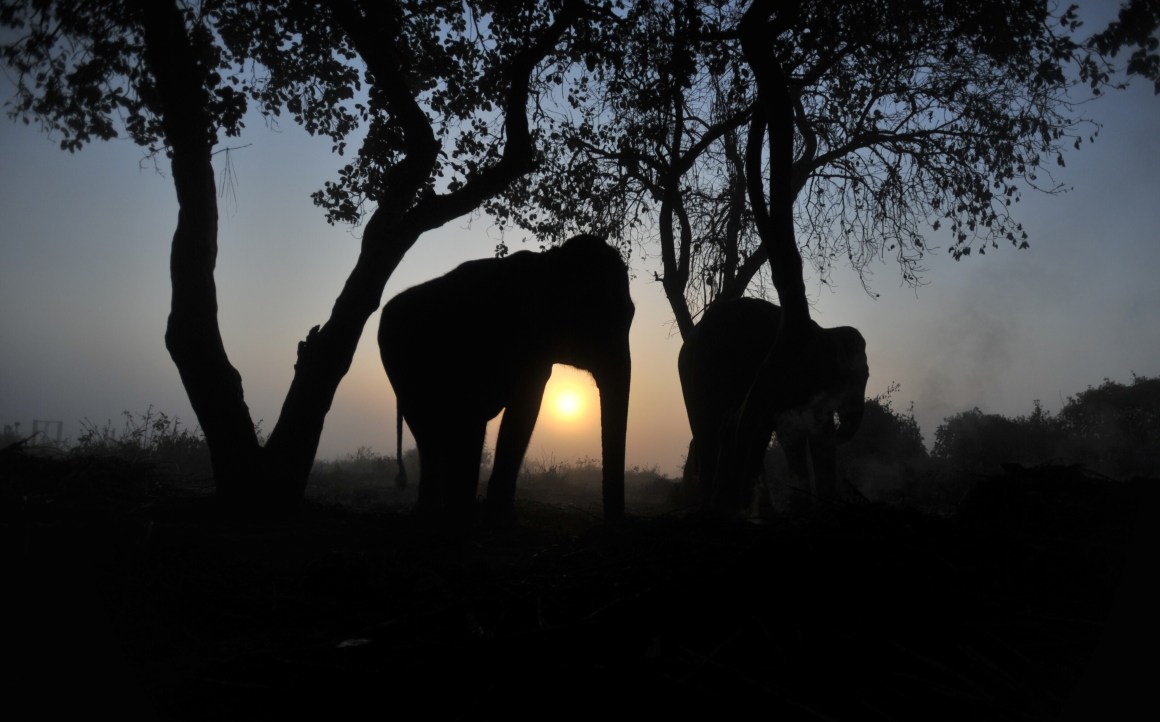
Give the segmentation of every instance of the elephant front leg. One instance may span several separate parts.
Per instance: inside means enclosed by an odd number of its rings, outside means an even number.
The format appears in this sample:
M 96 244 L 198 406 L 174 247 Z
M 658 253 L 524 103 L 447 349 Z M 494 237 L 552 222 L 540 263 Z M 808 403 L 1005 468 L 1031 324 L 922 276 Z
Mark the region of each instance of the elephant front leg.
M 778 443 L 785 455 L 788 474 L 786 488 L 789 493 L 787 501 L 789 510 L 796 512 L 807 510 L 813 494 L 812 487 L 811 453 L 809 436 L 803 433 L 786 429 L 778 429 Z
M 485 505 L 485 515 L 489 522 L 508 523 L 514 519 L 514 502 L 516 482 L 540 409 L 547 377 L 520 390 L 505 409 L 498 433 L 492 471 L 488 484 Z
M 415 433 L 420 456 L 420 476 L 419 497 L 416 507 L 416 512 L 430 517 L 441 518 L 455 529 L 469 525 L 474 516 L 481 456 L 486 424 L 461 421 L 431 427 L 424 427 Z
M 819 432 L 811 437 L 809 443 L 809 450 L 813 471 L 814 488 L 817 497 L 821 500 L 833 500 L 837 498 L 836 432 L 833 422 L 823 423 Z

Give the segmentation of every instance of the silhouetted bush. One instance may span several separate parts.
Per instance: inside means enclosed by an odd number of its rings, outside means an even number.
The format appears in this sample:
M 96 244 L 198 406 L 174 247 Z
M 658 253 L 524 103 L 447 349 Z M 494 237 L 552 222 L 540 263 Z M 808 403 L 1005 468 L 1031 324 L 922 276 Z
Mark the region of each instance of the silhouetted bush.
M 366 508 L 380 506 L 396 508 L 413 505 L 417 497 L 417 486 L 419 478 L 419 463 L 417 449 L 413 448 L 404 451 L 403 460 L 408 482 L 402 489 L 395 484 L 398 466 L 395 454 L 377 454 L 371 447 L 361 446 L 353 453 L 334 460 L 315 460 L 305 495 L 313 500 L 356 508 Z
M 1030 415 L 1010 418 L 996 414 L 985 414 L 977 408 L 947 417 L 937 430 L 932 455 L 948 474 L 989 475 L 1002 473 L 1003 465 L 1078 464 L 1105 475 L 1117 478 L 1160 475 L 1160 379 L 1134 376 L 1131 384 L 1123 384 L 1105 379 L 1104 384 L 1070 397 L 1057 417 L 1045 412 L 1037 400 Z
M 86 419 L 81 422 L 82 431 L 69 453 L 76 455 L 106 458 L 119 458 L 134 464 L 147 464 L 156 466 L 165 472 L 185 477 L 208 477 L 212 475 L 208 446 L 200 430 L 183 427 L 179 419 L 149 408 L 143 413 L 122 412 L 123 424 L 119 429 L 109 420 L 101 427 Z
M 601 515 L 602 500 L 601 491 L 603 474 L 601 460 L 586 457 L 570 462 L 561 462 L 552 457 L 545 459 L 525 459 L 517 484 L 517 499 L 523 498 L 584 508 L 597 516 Z M 625 469 L 625 501 L 635 507 L 637 512 L 643 511 L 642 507 L 660 507 L 671 508 L 677 482 L 665 476 L 654 466 L 632 466 Z
M 43 431 L 31 432 L 21 429 L 21 422 L 15 422 L 11 424 L 5 424 L 0 432 L 0 451 L 19 452 L 25 452 L 42 456 L 54 456 L 67 453 L 69 446 L 68 440 L 54 439 L 50 437 Z
M 420 468 L 417 448 L 404 450 L 403 459 L 409 482 L 407 488 L 399 489 L 394 484 L 397 467 L 395 455 L 379 455 L 368 447 L 360 447 L 356 452 L 337 459 L 315 461 L 306 494 L 309 499 L 356 508 L 384 507 L 399 508 L 412 505 L 416 502 Z M 602 466 L 599 460 L 585 457 L 568 463 L 548 457 L 524 459 L 517 482 L 517 503 L 521 498 L 589 509 L 598 517 L 601 513 Z M 638 506 L 670 505 L 674 483 L 654 467 L 634 466 L 626 469 L 626 500 Z M 485 447 L 480 470 L 479 495 L 485 494 L 493 459 L 491 450 Z
M 1017 463 L 1024 465 L 1055 463 L 1067 460 L 1070 443 L 1058 419 L 1043 410 L 1037 399 L 1031 415 L 1011 418 L 996 414 L 984 414 L 978 407 L 947 417 L 935 432 L 935 443 L 931 455 L 945 466 L 948 472 L 954 474 L 997 474 L 1002 472 L 1003 464 Z
M 847 443 L 838 447 L 838 477 L 868 499 L 879 501 L 902 501 L 911 486 L 925 481 L 931 473 L 931 461 L 924 444 L 921 430 L 914 415 L 913 404 L 904 413 L 893 409 L 891 396 L 899 390 L 898 384 L 892 384 L 885 392 L 877 397 L 866 399 L 863 420 L 856 435 Z M 765 472 L 777 499 L 782 496 L 788 472 L 784 453 L 777 443 L 776 436 L 766 455 Z
M 1060 427 L 1071 443 L 1070 455 L 1074 461 L 1112 477 L 1160 476 L 1160 379 L 1133 375 L 1131 384 L 1123 384 L 1106 379 L 1099 387 L 1087 389 L 1070 398 L 1058 416 Z
M 0 451 L 12 445 L 23 441 L 27 438 L 19 432 L 20 422 L 12 424 L 4 424 L 0 432 Z
M 1069 397 L 1057 416 L 1046 412 L 1036 400 L 1031 414 L 1012 417 L 983 413 L 978 407 L 946 417 L 936 431 L 934 448 L 928 455 L 912 406 L 902 413 L 893 408 L 891 396 L 899 390 L 895 383 L 884 394 L 866 401 L 863 423 L 852 441 L 838 448 L 839 477 L 867 499 L 909 505 L 932 511 L 952 511 L 982 477 L 1004 477 L 1011 463 L 1025 467 L 1077 465 L 1099 474 L 1117 478 L 1160 476 L 1160 379 L 1133 375 L 1129 384 L 1109 380 Z M 0 448 L 12 456 L 64 456 L 74 460 L 106 460 L 188 478 L 209 479 L 212 475 L 208 449 L 199 428 L 185 428 L 178 419 L 150 408 L 142 413 L 122 412 L 122 424 L 81 422 L 81 433 L 74 443 L 40 443 L 22 432 L 19 424 L 5 424 L 0 431 Z M 407 449 L 403 456 L 409 483 L 403 490 L 394 486 L 397 464 L 394 454 L 382 455 L 365 446 L 341 458 L 315 461 L 307 493 L 312 499 L 357 508 L 377 506 L 404 508 L 414 504 L 420 472 L 417 449 Z M 549 459 L 525 459 L 517 485 L 517 498 L 577 506 L 599 515 L 602 472 L 599 459 L 583 458 L 570 463 Z M 636 507 L 668 510 L 700 504 L 700 496 L 690 483 L 680 484 L 652 467 L 626 469 L 626 496 Z M 785 499 L 787 471 L 783 452 L 774 441 L 766 455 L 766 474 L 774 499 Z M 491 450 L 484 448 L 478 493 L 484 494 L 492 460 Z
M 899 389 L 894 383 L 884 394 L 866 401 L 863 422 L 857 434 L 838 450 L 839 478 L 844 479 L 864 495 L 872 499 L 897 496 L 904 489 L 928 475 L 930 471 L 930 458 L 924 444 L 922 434 L 914 415 L 913 404 L 902 414 L 893 408 L 890 396 Z

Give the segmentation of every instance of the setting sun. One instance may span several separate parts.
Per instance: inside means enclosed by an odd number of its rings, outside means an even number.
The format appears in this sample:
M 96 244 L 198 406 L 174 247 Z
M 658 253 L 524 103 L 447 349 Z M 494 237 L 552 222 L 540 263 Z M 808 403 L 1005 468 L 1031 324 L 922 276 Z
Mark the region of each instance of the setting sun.
M 555 396 L 554 407 L 557 415 L 564 418 L 570 418 L 576 416 L 580 412 L 582 407 L 580 399 L 574 390 L 566 389 L 561 391 Z
M 545 391 L 545 402 L 544 407 L 554 421 L 572 423 L 590 418 L 598 412 L 599 405 L 597 388 L 588 372 L 562 365 L 556 365 Z

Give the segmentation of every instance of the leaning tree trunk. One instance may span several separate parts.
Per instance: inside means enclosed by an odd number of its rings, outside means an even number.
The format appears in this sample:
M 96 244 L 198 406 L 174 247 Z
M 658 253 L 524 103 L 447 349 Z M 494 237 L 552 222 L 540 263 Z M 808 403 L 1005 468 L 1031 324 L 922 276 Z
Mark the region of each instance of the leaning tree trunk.
M 301 500 L 316 455 L 325 419 L 330 409 L 339 384 L 349 370 L 366 322 L 379 307 L 386 283 L 405 254 L 419 238 L 419 232 L 400 231 L 391 223 L 399 221 L 398 214 L 381 206 L 365 227 L 362 249 L 355 266 L 335 303 L 328 321 L 322 326 L 312 328 L 305 341 L 299 343 L 295 372 L 276 425 L 263 451 L 266 458 L 265 475 L 277 480 L 278 488 L 270 491 L 287 495 L 290 501 Z

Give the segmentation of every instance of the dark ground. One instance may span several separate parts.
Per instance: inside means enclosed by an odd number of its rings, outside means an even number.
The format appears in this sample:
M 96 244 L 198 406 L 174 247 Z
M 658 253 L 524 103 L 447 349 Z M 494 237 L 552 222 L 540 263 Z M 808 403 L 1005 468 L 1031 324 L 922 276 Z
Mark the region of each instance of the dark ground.
M 408 515 L 310 504 L 290 523 L 241 523 L 220 517 L 208 492 L 114 460 L 51 461 L 10 453 L 0 458 L 0 517 L 5 553 L 6 655 L 9 710 L 32 709 L 18 718 L 67 719 L 70 713 L 112 712 L 116 719 L 213 720 L 385 717 L 459 719 L 577 718 L 612 712 L 719 719 L 958 720 L 1144 719 L 1134 705 L 1155 706 L 1156 633 L 1154 593 L 1157 481 L 1104 482 L 1067 467 L 1013 472 L 980 485 L 952 519 L 873 504 L 845 504 L 756 524 L 710 525 L 674 514 L 634 519 L 620 528 L 603 527 L 586 512 L 529 501 L 519 502 L 520 529 L 457 540 L 433 535 Z

